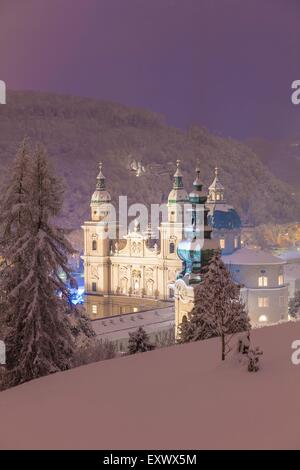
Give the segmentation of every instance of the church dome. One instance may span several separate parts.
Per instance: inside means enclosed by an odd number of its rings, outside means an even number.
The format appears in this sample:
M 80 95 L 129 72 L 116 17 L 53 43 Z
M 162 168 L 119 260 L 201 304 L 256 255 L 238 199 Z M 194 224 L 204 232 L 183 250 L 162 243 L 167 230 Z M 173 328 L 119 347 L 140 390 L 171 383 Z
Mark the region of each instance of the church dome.
M 220 229 L 227 229 L 232 230 L 241 228 L 241 221 L 240 217 L 237 212 L 233 207 L 226 204 L 218 204 L 213 207 L 208 217 L 208 221 L 211 226 L 215 229 L 219 230 Z
M 201 244 L 200 239 L 194 238 L 196 239 L 184 239 L 179 242 L 177 252 L 178 255 L 181 260 L 188 263 L 193 263 L 191 262 L 196 261 L 200 262 L 201 258 Z
M 111 202 L 111 197 L 109 192 L 105 190 L 98 190 L 96 189 L 91 198 L 91 203 L 106 203 Z
M 188 201 L 188 195 L 183 185 L 183 177 L 180 166 L 180 160 L 177 160 L 176 165 L 177 163 L 177 168 L 175 173 L 174 175 L 174 179 L 173 188 L 169 194 L 168 199 L 168 204 L 174 204 Z

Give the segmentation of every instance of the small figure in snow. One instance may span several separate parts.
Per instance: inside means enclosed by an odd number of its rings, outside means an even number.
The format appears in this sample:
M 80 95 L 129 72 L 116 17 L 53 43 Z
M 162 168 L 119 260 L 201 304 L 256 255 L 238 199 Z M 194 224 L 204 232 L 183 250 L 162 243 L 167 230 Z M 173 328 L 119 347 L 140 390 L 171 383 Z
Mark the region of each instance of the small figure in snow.
M 238 339 L 238 352 L 242 354 L 248 354 L 250 347 L 250 331 L 248 331 Z
M 257 372 L 259 369 L 260 368 L 259 363 L 259 356 L 263 354 L 263 351 L 258 347 L 254 348 L 256 349 L 251 349 L 249 350 L 247 355 L 248 359 L 248 371 L 251 372 Z

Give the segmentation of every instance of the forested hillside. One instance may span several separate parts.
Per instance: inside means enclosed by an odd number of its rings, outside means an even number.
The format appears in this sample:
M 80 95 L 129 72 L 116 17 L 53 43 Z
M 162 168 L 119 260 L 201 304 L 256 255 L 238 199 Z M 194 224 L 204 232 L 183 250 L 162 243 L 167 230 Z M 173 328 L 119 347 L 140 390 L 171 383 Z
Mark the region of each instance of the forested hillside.
M 266 168 L 258 157 L 246 146 L 236 141 L 212 135 L 203 128 L 195 126 L 187 131 L 180 130 L 166 125 L 163 116 L 145 110 L 130 108 L 119 104 L 74 97 L 32 92 L 9 92 L 7 105 L 0 106 L 0 162 L 1 166 L 0 185 L 3 186 L 7 173 L 7 165 L 14 156 L 18 143 L 26 136 L 44 143 L 56 169 L 66 181 L 66 193 L 64 226 L 77 229 L 89 213 L 90 194 L 94 191 L 98 160 L 102 160 L 109 190 L 116 201 L 119 194 L 128 195 L 130 202 L 159 203 L 166 200 L 171 185 L 176 159 L 181 159 L 186 189 L 190 190 L 194 175 L 195 166 L 199 160 L 203 181 L 207 184 L 212 180 L 214 166 L 219 165 L 221 179 L 226 188 L 226 197 L 229 203 L 233 204 L 247 221 L 254 223 L 276 222 L 281 223 L 300 219 L 300 204 L 289 185 L 280 181 Z M 142 162 L 144 170 L 141 177 L 136 177 L 136 172 L 129 169 L 131 162 Z

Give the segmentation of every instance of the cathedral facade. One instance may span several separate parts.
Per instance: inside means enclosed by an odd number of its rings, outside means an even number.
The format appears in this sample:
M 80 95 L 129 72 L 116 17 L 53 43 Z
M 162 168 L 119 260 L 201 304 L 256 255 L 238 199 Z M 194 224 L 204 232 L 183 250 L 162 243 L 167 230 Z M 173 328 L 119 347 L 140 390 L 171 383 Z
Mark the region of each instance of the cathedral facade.
M 102 171 L 102 163 L 97 178 L 96 188 L 91 199 L 91 220 L 85 222 L 83 226 L 84 236 L 84 274 L 87 311 L 90 317 L 97 317 L 102 308 L 103 298 L 114 299 L 114 304 L 122 306 L 117 313 L 127 312 L 126 305 L 136 309 L 141 302 L 147 307 L 154 306 L 159 302 L 167 301 L 173 298 L 173 289 L 177 274 L 181 269 L 181 262 L 177 255 L 178 244 L 183 235 L 182 206 L 188 200 L 188 196 L 184 188 L 182 174 L 178 160 L 173 186 L 168 198 L 167 209 L 167 220 L 160 223 L 159 230 L 159 240 L 153 240 L 151 228 L 142 232 L 139 222 L 136 220 L 132 229 L 122 238 L 118 237 L 119 228 L 118 222 L 111 217 L 111 196 L 106 187 L 106 181 Z M 106 235 L 110 229 L 118 235 L 113 239 Z M 109 316 L 113 309 L 106 311 Z

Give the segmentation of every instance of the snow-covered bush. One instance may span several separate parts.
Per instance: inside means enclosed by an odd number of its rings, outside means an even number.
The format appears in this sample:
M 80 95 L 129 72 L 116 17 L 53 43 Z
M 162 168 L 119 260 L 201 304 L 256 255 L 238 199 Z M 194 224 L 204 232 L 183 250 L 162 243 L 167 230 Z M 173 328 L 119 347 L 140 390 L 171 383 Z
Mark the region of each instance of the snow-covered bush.
M 248 366 L 247 368 L 249 372 L 256 372 L 260 369 L 260 365 L 259 361 L 260 357 L 263 353 L 263 351 L 258 347 L 254 348 L 256 349 L 250 349 L 247 354 L 248 362 Z
M 141 327 L 139 327 L 135 332 L 129 333 L 128 352 L 129 355 L 134 354 L 140 352 L 144 352 L 149 351 L 155 349 L 155 346 L 150 342 L 149 337 L 145 330 Z
M 289 313 L 290 317 L 295 318 L 299 317 L 300 307 L 300 292 L 298 289 L 295 293 L 294 297 L 289 300 Z
M 5 380 L 6 372 L 5 367 L 0 365 L 0 391 L 4 390 L 6 388 L 5 384 Z
M 173 326 L 172 328 L 158 332 L 155 336 L 155 347 L 157 348 L 161 348 L 171 346 L 175 344 L 175 331 Z
M 75 367 L 105 360 L 110 359 L 116 357 L 116 347 L 114 343 L 110 341 L 106 340 L 101 340 L 95 339 L 90 341 L 88 345 L 78 348 L 75 352 L 72 362 L 72 366 Z

